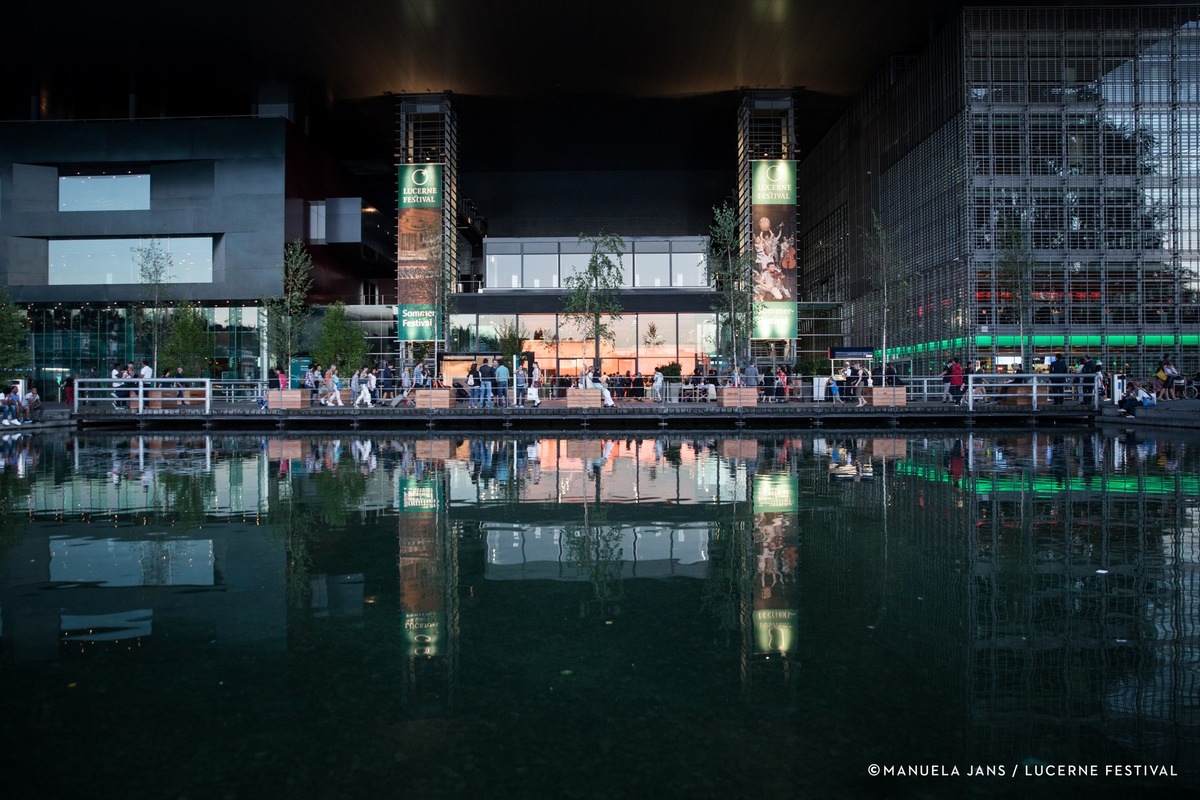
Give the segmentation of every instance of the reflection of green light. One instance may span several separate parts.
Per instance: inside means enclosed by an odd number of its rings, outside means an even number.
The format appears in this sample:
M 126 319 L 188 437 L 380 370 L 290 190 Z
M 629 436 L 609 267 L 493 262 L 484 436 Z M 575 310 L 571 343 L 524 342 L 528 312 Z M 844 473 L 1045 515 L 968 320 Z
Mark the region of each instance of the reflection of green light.
M 1137 476 L 1119 475 L 1097 476 L 1089 480 L 1078 476 L 1060 477 L 1048 475 L 1005 474 L 984 476 L 968 481 L 977 494 L 1022 493 L 1050 496 L 1068 492 L 1099 492 L 1116 494 L 1200 496 L 1200 476 Z M 900 462 L 896 466 L 896 474 L 915 477 L 932 482 L 951 483 L 952 477 L 939 467 Z

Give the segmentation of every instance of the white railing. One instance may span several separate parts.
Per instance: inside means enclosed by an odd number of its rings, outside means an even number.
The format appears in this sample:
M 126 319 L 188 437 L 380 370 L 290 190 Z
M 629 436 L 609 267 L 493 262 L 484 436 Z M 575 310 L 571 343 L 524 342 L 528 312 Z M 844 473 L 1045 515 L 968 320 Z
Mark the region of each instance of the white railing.
M 211 413 L 215 403 L 261 407 L 265 398 L 266 382 L 251 380 L 226 380 L 216 381 L 205 378 L 112 379 L 81 378 L 76 380 L 73 408 L 74 414 L 87 413 L 89 409 L 125 411 L 137 414 L 156 413 L 166 410 Z

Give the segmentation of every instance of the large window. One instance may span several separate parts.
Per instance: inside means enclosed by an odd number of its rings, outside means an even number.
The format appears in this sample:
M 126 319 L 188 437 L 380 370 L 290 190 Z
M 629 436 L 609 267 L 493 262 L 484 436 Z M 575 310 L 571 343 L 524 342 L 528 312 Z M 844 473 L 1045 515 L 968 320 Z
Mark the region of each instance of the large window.
M 117 238 L 113 239 L 81 239 L 51 240 L 48 244 L 48 285 L 91 285 L 136 284 L 141 282 L 136 251 L 149 245 L 149 239 Z M 213 240 L 208 237 L 168 237 L 159 240 L 160 245 L 172 260 L 167 282 L 179 284 L 194 283 L 211 283 L 213 279 Z
M 150 176 L 146 174 L 120 175 L 67 176 L 59 178 L 59 210 L 63 212 L 98 211 L 150 210 Z

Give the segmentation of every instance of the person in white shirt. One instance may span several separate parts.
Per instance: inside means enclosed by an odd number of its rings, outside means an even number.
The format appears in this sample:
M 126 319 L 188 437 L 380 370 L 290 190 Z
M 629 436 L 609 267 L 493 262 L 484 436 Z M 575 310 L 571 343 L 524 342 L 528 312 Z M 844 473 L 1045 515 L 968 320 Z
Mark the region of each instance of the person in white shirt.
M 582 384 L 582 388 L 597 388 L 601 391 L 602 404 L 606 407 L 611 407 L 616 405 L 604 380 L 603 376 L 600 380 L 594 380 L 592 371 L 588 370 L 583 377 Z
M 654 402 L 663 402 L 664 396 L 663 397 L 665 380 L 660 368 L 656 367 L 652 380 L 652 391 Z
M 357 408 L 361 402 L 369 409 L 372 405 L 372 397 L 370 387 L 369 370 L 364 368 L 356 374 L 357 388 L 358 392 L 353 404 Z
M 143 360 L 139 374 L 139 378 L 144 381 L 148 381 L 152 380 L 154 376 L 152 367 L 147 361 Z

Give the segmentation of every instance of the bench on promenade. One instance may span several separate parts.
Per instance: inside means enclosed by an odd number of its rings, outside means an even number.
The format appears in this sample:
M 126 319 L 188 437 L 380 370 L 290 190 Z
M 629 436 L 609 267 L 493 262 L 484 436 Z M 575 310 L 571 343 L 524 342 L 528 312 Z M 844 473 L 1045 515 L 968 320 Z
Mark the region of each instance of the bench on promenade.
M 603 405 L 601 390 L 597 388 L 564 388 L 565 409 L 573 409 L 599 407 Z
M 301 389 L 271 390 L 267 391 L 267 409 L 299 409 L 310 408 L 312 404 L 311 393 L 306 387 Z
M 758 402 L 757 388 L 741 387 L 723 387 L 716 390 L 718 407 L 736 407 L 757 406 Z
M 905 387 L 899 386 L 883 387 L 865 387 L 860 390 L 867 406 L 875 406 L 898 407 L 907 405 L 907 395 Z

